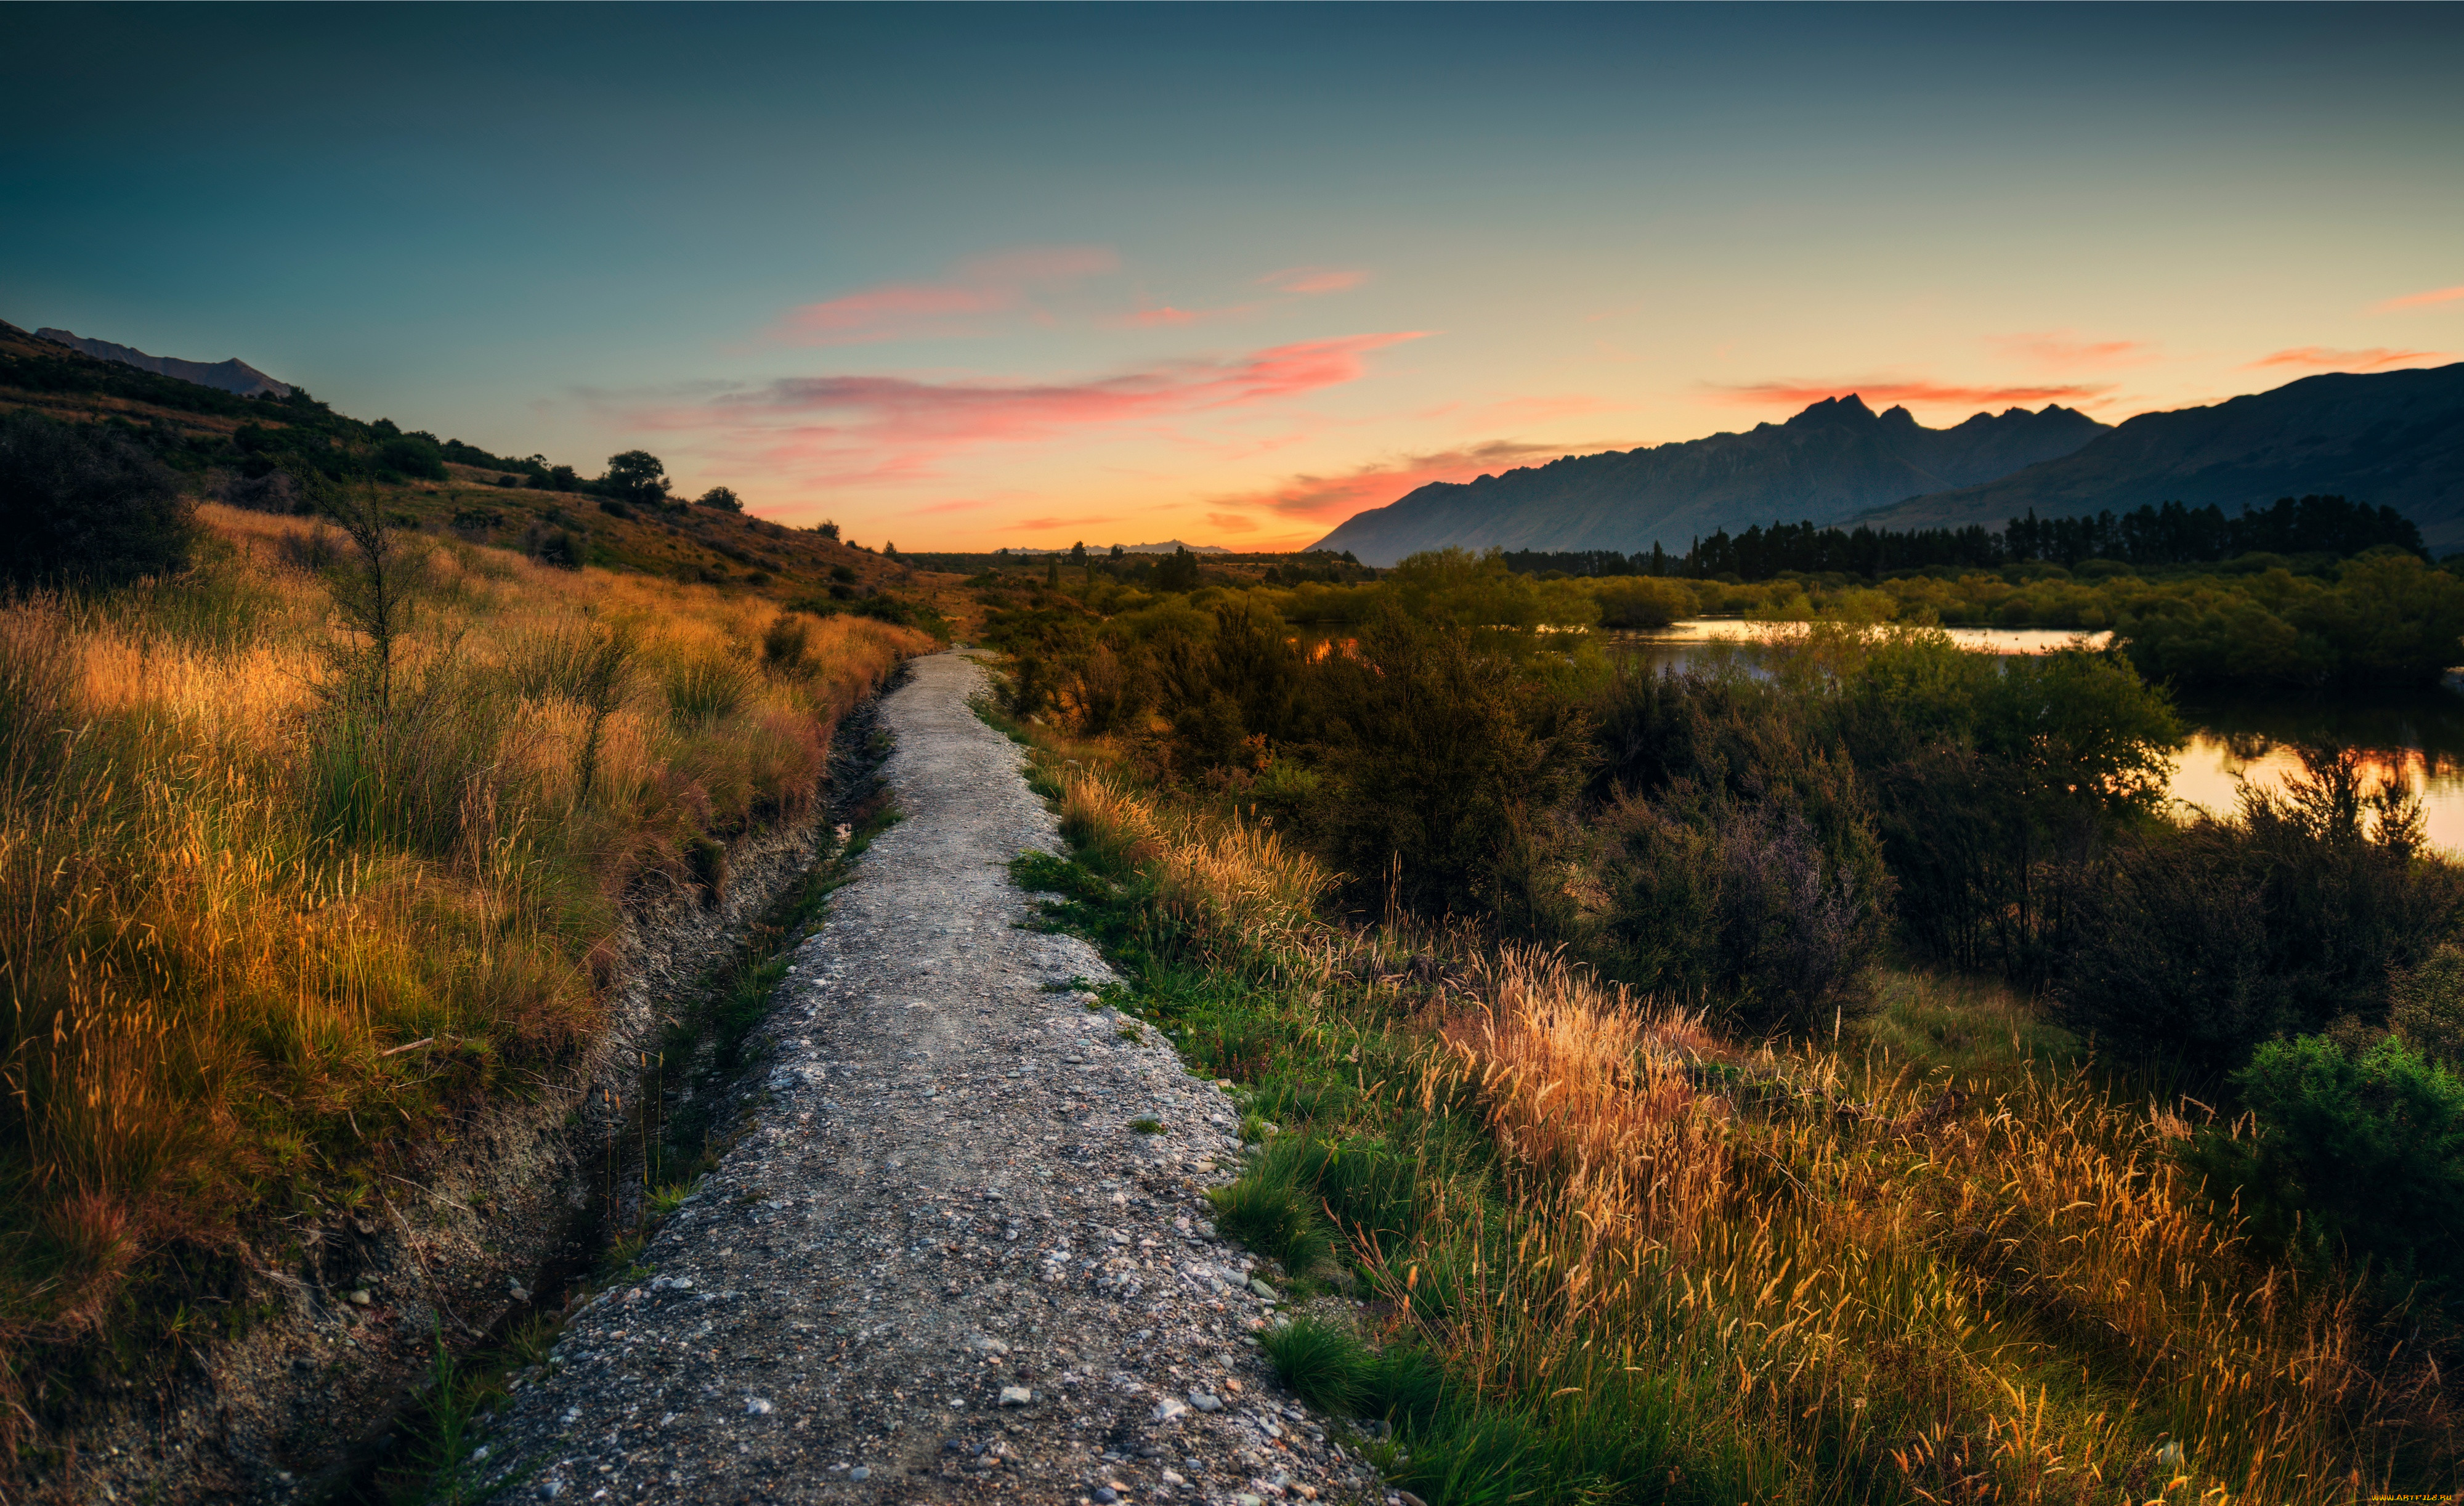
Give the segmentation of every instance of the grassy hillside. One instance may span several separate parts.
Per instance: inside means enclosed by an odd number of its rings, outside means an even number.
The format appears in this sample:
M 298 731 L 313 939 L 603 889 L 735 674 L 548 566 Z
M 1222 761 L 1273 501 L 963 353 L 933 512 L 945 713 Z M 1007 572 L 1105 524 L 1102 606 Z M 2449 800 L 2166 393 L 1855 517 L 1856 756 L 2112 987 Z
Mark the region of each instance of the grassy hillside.
M 370 532 L 357 542 L 330 521 L 205 503 L 191 566 L 114 588 L 19 591 L 0 607 L 0 970 L 11 1005 L 0 1033 L 0 1410 L 11 1429 L 190 1351 L 247 1318 L 244 1252 L 294 1219 L 334 1220 L 380 1207 L 388 1178 L 481 1103 L 526 1095 L 592 1037 L 617 927 L 633 900 L 723 884 L 727 841 L 813 801 L 834 721 L 904 656 L 935 646 L 926 631 L 834 608 L 826 587 L 914 587 L 897 565 L 810 534 L 782 539 L 737 516 L 591 522 L 593 565 L 557 564 L 507 544 L 591 498 L 495 492 L 503 520 L 451 520 L 487 490 L 458 479 L 366 485 L 346 495 Z M 172 421 L 133 396 L 88 392 L 112 420 Z M 723 584 L 676 579 L 704 555 L 728 563 Z M 780 563 L 762 586 L 724 547 Z M 176 422 L 211 429 L 209 402 Z

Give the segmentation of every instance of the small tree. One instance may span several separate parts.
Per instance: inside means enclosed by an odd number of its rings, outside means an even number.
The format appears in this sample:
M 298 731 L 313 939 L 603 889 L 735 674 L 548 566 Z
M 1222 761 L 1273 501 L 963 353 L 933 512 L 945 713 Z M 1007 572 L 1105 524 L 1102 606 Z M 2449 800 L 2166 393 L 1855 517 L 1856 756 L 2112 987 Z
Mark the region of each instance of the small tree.
M 366 640 L 357 675 L 383 717 L 391 710 L 398 640 L 407 629 L 413 612 L 412 587 L 417 560 L 384 511 L 374 484 L 326 498 L 325 509 L 352 545 L 353 559 L 328 578 L 329 591 L 347 628 Z
M 640 505 L 658 506 L 667 504 L 669 485 L 663 463 L 655 456 L 643 450 L 630 450 L 608 457 L 606 474 L 601 479 L 602 487 L 621 498 Z
M 835 542 L 840 539 L 840 527 L 834 520 L 825 520 L 815 526 L 815 531 L 823 538 Z
M 704 493 L 696 499 L 696 505 L 715 509 L 741 513 L 743 505 L 738 496 L 730 488 L 723 486 L 715 486 Z
M 1084 565 L 1088 561 L 1088 552 L 1086 544 L 1082 542 L 1072 543 L 1069 553 L 1069 561 L 1074 565 Z

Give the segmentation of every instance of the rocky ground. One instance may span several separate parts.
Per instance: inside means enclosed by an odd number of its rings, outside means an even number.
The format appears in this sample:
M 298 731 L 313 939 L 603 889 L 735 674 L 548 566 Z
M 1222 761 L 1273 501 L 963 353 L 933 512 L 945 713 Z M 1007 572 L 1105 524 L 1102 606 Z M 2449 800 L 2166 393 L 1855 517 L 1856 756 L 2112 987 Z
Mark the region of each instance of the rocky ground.
M 1059 851 L 1054 819 L 1023 782 L 1019 750 L 968 710 L 984 673 L 954 653 L 923 660 L 882 710 L 896 745 L 884 771 L 906 818 L 876 840 L 822 930 L 798 951 L 767 1030 L 771 1054 L 734 1148 L 642 1254 L 640 1276 L 605 1293 L 572 1321 L 551 1363 L 520 1385 L 472 1461 L 471 1481 L 539 1499 L 746 1502 L 810 1499 L 1251 1502 L 1271 1498 L 1401 1500 L 1277 1385 L 1252 1337 L 1274 1314 L 1275 1295 L 1245 1252 L 1213 1235 L 1202 1187 L 1231 1178 L 1238 1154 L 1231 1100 L 1186 1072 L 1168 1044 L 1095 1000 L 1107 969 L 1083 941 L 1029 930 L 1034 904 L 1008 880 L 1007 862 L 1024 847 Z

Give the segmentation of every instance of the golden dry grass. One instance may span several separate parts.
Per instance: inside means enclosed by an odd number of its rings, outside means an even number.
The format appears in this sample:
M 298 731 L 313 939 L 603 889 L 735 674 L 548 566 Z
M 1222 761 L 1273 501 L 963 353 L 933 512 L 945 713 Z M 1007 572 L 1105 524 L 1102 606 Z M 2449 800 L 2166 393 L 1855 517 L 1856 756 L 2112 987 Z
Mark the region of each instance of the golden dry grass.
M 2435 1374 L 2364 1322 L 2346 1291 L 2300 1284 L 2209 1215 L 2168 1150 L 2183 1129 L 2176 1114 L 2029 1060 L 1963 1077 L 1872 1043 L 1741 1048 L 1715 1039 L 1695 1017 L 1608 988 L 1550 954 L 1508 948 L 1481 959 L 1437 1007 L 1399 1015 L 1371 988 L 1338 1074 L 1377 1051 L 1419 1063 L 1409 1107 L 1425 1118 L 1470 1114 L 1497 1154 L 1498 1182 L 1440 1181 L 1405 1247 L 1357 1247 L 1399 1304 L 1397 1334 L 1419 1334 L 1498 1411 L 1545 1435 L 1568 1461 L 1547 1488 L 1573 1497 L 1928 1501 L 2324 1501 L 2453 1474 L 2455 1437 Z M 1304 1007 L 1324 1020 L 1345 1008 L 1331 955 L 1397 948 L 1395 937 L 1333 940 L 1309 909 L 1320 891 L 1305 858 L 1161 804 L 1102 772 L 1064 768 L 1062 801 L 1079 838 L 1134 854 L 1181 914 L 1233 962 L 1257 943 L 1287 948 Z M 2020 1040 L 2026 1025 L 1998 998 L 1975 1009 L 1969 1028 Z M 1955 992 L 1922 989 L 1927 1009 L 1956 1011 Z M 1651 1479 L 1617 1477 L 1647 1456 Z
M 628 897 L 693 883 L 690 847 L 800 809 L 814 796 L 833 722 L 927 636 L 872 621 L 835 617 L 780 635 L 769 603 L 641 578 L 551 569 L 503 552 L 421 540 L 422 601 L 404 655 L 403 692 L 383 719 L 337 694 L 352 647 L 309 560 L 315 524 L 209 506 L 202 516 L 222 547 L 190 577 L 99 599 L 22 598 L 0 607 L 0 975 L 8 993 L 0 1133 L 0 1389 L 24 1385 L 34 1350 L 91 1338 L 116 1310 L 115 1343 L 152 1344 L 126 1283 L 180 1251 L 230 1251 L 267 1216 L 357 1202 L 392 1137 L 425 1134 L 439 1113 L 537 1080 L 591 1030 L 610 938 Z M 575 690 L 573 653 L 616 644 L 622 663 L 598 712 Z

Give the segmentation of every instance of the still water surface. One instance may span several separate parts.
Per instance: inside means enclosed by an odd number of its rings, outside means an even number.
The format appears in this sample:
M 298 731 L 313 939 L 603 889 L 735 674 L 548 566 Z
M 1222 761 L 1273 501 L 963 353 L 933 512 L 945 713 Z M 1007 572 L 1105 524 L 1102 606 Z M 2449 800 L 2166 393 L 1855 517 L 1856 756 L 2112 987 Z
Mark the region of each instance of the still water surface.
M 2444 689 L 2414 697 L 2352 704 L 2286 699 L 2183 703 L 2179 709 L 2190 738 L 2174 756 L 2170 793 L 2177 800 L 2221 813 L 2233 810 L 2240 780 L 2276 786 L 2302 769 L 2298 751 L 2302 745 L 2351 747 L 2379 778 L 2401 777 L 2421 794 L 2430 839 L 2436 845 L 2464 854 L 2464 696 Z M 1756 641 L 1767 625 L 1734 620 L 1684 621 L 1650 634 L 1618 634 L 1620 648 L 1652 664 L 1678 666 L 1717 651 L 1712 646 Z M 1952 629 L 1949 633 L 1965 647 L 2005 653 L 2040 653 L 2077 640 L 2082 635 L 2052 630 Z M 2101 647 L 2103 633 L 2086 637 Z

